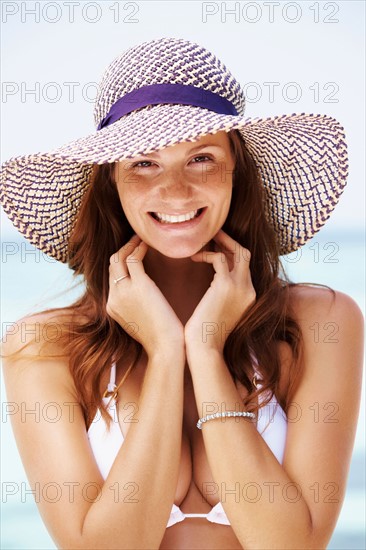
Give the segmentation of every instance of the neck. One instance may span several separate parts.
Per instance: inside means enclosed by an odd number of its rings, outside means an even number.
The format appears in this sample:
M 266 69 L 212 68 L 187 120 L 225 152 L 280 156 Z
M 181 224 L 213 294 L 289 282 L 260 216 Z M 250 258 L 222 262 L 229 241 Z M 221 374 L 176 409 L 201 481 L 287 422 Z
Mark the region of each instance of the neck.
M 185 323 L 191 315 L 196 306 L 209 287 L 214 275 L 214 270 L 211 264 L 204 262 L 194 262 L 189 258 L 170 258 L 163 255 L 155 249 L 149 248 L 144 259 L 144 269 L 148 276 L 154 281 L 183 323 Z

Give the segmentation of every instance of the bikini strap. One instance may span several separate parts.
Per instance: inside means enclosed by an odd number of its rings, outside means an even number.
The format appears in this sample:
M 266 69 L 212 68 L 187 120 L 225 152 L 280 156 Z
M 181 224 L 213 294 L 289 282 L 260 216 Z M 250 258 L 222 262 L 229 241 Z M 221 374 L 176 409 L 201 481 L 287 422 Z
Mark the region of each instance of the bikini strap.
M 256 357 L 253 352 L 250 352 L 250 357 L 252 361 L 252 366 L 254 371 L 254 375 L 252 379 L 252 383 L 256 389 L 258 389 L 262 386 L 259 382 L 260 378 L 260 374 L 258 368 L 258 361 Z
M 106 389 L 103 395 L 103 397 L 110 397 L 110 396 L 115 394 L 116 386 L 115 382 L 116 378 L 116 363 L 114 360 L 112 363 L 110 374 L 110 379 Z
M 115 386 L 116 374 L 116 363 L 114 360 L 111 367 L 110 378 L 110 380 L 108 386 L 108 390 L 112 392 Z
M 117 400 L 118 394 L 118 390 L 122 385 L 125 380 L 126 379 L 135 363 L 135 361 L 132 361 L 123 377 L 118 386 L 116 386 L 116 362 L 113 360 L 111 368 L 110 380 L 107 386 L 107 388 L 103 395 L 103 399 L 105 396 L 106 398 L 111 397 Z

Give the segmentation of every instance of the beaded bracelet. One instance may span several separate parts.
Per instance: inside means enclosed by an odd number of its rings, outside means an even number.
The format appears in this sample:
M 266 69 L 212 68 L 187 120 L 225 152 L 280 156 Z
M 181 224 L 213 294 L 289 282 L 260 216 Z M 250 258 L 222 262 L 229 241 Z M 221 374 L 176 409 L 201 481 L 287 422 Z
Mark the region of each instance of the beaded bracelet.
M 208 415 L 204 417 L 199 419 L 197 423 L 197 427 L 198 429 L 202 429 L 202 424 L 208 421 L 216 418 L 229 417 L 249 417 L 255 419 L 256 417 L 255 413 L 245 411 L 241 412 L 233 411 L 228 411 L 226 412 L 217 413 L 210 415 Z

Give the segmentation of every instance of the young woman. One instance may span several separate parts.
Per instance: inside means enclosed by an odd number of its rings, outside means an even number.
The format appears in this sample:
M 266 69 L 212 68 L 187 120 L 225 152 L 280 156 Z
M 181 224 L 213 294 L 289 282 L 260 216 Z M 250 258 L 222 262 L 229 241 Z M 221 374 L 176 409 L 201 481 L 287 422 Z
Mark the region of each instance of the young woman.
M 340 197 L 347 173 L 347 154 L 342 127 L 329 116 L 301 114 L 249 121 L 243 117 L 245 99 L 238 83 L 219 59 L 196 43 L 166 37 L 130 48 L 110 65 L 102 81 L 95 111 L 98 132 L 50 153 L 12 159 L 3 166 L 1 196 L 4 210 L 29 241 L 51 256 L 66 263 L 85 279 L 85 294 L 71 307 L 43 312 L 22 320 L 26 325 L 43 324 L 43 339 L 23 342 L 21 336 L 8 336 L 3 350 L 7 399 L 31 407 L 56 403 L 60 412 L 57 422 L 13 415 L 12 426 L 31 487 L 40 493 L 36 503 L 55 544 L 61 548 L 158 548 L 175 549 L 325 548 L 335 526 L 344 495 L 359 407 L 362 365 L 362 314 L 352 298 L 327 287 L 290 283 L 282 271 L 279 256 L 297 249 L 322 227 Z M 312 326 L 332 322 L 339 328 L 333 343 L 314 341 Z M 314 402 L 327 409 L 329 420 L 314 422 Z

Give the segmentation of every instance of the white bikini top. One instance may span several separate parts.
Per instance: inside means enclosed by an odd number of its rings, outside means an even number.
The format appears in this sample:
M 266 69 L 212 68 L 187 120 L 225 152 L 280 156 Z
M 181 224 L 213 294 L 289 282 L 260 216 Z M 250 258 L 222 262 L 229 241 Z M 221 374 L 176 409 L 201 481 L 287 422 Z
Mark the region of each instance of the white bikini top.
M 123 442 L 124 438 L 119 423 L 115 400 L 108 397 L 102 397 L 103 401 L 113 419 L 111 423 L 109 433 L 99 408 L 88 430 L 88 438 L 97 464 L 102 476 L 106 479 Z M 282 464 L 287 434 L 287 417 L 274 396 L 270 402 L 258 410 L 257 423 L 257 429 L 279 462 Z M 204 517 L 210 522 L 227 525 L 231 525 L 220 502 L 207 514 L 183 513 L 177 505 L 173 504 L 167 528 L 190 517 Z M 113 392 L 116 388 L 116 366 L 114 362 L 111 368 L 110 381 L 107 388 L 107 392 Z M 259 394 L 259 402 L 263 401 L 265 395 Z

